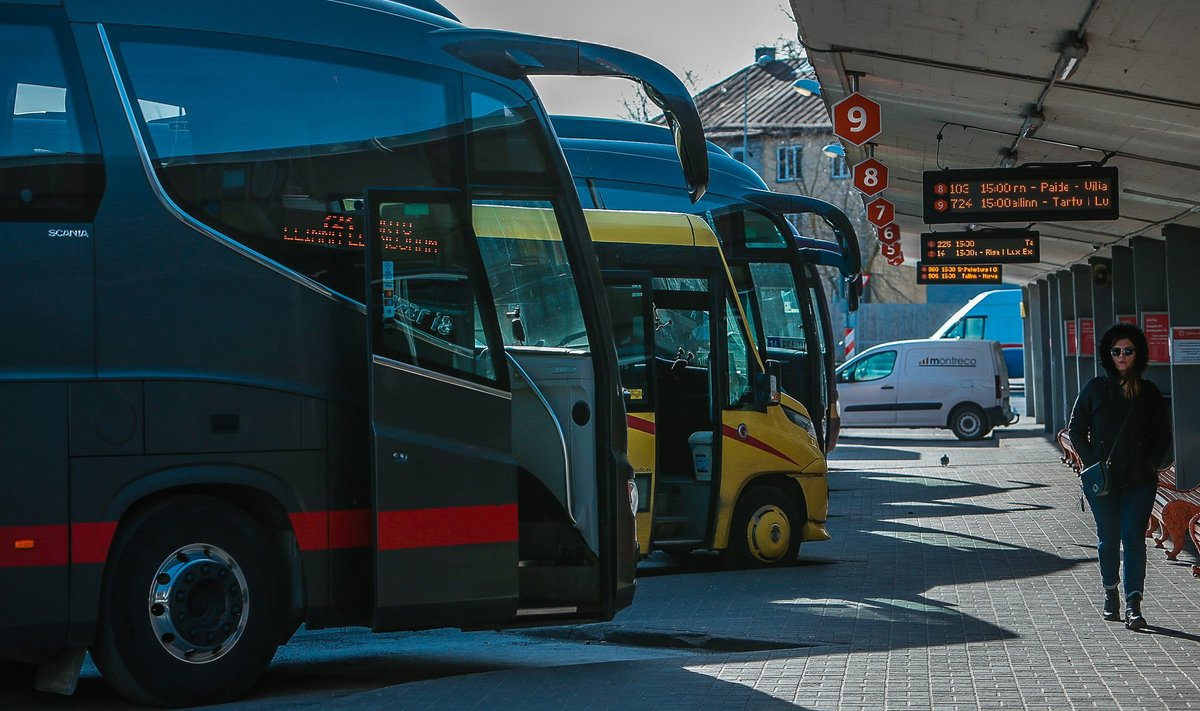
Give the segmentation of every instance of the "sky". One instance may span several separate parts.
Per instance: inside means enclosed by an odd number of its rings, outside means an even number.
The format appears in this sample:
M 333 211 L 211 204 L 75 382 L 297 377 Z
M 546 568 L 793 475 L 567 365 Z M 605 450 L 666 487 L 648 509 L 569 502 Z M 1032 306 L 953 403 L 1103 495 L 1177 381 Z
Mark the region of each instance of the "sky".
M 795 39 L 796 29 L 786 0 L 560 0 L 440 0 L 467 25 L 581 40 L 629 50 L 656 60 L 682 79 L 688 70 L 697 78 L 696 93 L 753 62 L 755 47 L 776 45 L 779 39 Z M 624 79 L 536 77 L 533 81 L 550 113 L 614 117 L 624 117 L 623 99 L 632 102 L 642 92 L 634 83 Z

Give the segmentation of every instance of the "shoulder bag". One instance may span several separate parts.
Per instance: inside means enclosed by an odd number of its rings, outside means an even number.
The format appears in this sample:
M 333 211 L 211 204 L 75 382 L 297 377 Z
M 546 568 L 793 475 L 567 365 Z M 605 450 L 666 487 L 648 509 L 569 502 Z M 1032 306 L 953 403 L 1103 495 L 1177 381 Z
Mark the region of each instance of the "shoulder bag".
M 1084 494 L 1097 497 L 1106 495 L 1110 492 L 1112 481 L 1108 471 L 1111 465 L 1112 452 L 1132 414 L 1133 408 L 1131 403 L 1130 410 L 1113 440 L 1112 446 L 1110 446 L 1108 456 L 1083 469 L 1080 473 L 1081 484 Z

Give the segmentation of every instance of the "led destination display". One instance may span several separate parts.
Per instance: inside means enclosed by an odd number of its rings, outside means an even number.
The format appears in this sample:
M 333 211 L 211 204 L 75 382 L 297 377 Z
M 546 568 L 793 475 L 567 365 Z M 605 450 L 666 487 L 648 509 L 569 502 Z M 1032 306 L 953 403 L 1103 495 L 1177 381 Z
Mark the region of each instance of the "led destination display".
M 917 284 L 996 284 L 1001 283 L 1002 273 L 1002 266 L 998 264 L 978 265 L 929 265 L 919 261 L 917 265 Z
M 1036 263 L 1040 261 L 1040 237 L 1038 232 L 1026 230 L 985 230 L 983 231 L 922 233 L 920 259 L 927 264 L 989 264 L 1012 263 Z
M 1075 166 L 1068 165 L 1002 169 L 968 169 L 925 171 L 923 175 L 923 195 L 924 221 L 928 224 L 976 222 L 1022 222 L 1088 220 L 1114 220 L 1119 218 L 1117 167 Z

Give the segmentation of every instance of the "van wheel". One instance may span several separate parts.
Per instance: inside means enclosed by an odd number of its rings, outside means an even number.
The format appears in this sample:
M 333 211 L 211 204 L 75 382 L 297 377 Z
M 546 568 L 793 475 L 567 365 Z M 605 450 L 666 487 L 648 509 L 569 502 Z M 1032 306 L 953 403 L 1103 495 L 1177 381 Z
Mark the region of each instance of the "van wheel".
M 728 548 L 722 552 L 722 560 L 729 568 L 752 568 L 779 567 L 794 564 L 799 553 L 801 533 L 805 519 L 795 499 L 774 485 L 758 485 L 747 490 L 738 501 L 732 517 Z
M 977 406 L 973 404 L 967 403 L 957 406 L 950 415 L 949 426 L 957 438 L 961 440 L 978 440 L 986 436 L 990 431 L 985 413 Z
M 233 700 L 247 692 L 266 669 L 283 633 L 287 610 L 284 567 L 265 530 L 243 511 L 214 497 L 193 496 L 160 503 L 123 526 L 110 556 L 102 591 L 99 630 L 91 652 L 106 681 L 123 695 L 137 703 L 164 706 L 192 706 Z

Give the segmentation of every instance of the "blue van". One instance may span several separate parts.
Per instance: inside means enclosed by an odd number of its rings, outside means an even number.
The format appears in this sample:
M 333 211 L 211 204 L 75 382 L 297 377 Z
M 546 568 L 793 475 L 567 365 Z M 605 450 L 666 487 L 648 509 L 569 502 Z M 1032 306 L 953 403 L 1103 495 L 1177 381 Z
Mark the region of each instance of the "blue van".
M 1001 343 L 1008 372 L 1010 378 L 1024 380 L 1024 338 L 1021 307 L 1022 292 L 1018 289 L 1004 289 L 983 292 L 969 301 L 949 318 L 932 334 L 931 338 L 962 339 L 980 339 L 995 340 Z

